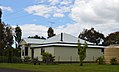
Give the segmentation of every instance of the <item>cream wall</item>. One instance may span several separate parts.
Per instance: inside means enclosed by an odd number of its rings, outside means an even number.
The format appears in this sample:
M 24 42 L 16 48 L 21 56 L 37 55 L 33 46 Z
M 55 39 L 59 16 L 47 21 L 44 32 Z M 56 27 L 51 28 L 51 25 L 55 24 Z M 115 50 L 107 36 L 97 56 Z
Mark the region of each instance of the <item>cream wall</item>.
M 55 61 L 79 61 L 78 49 L 75 47 L 54 47 L 54 49 Z M 86 53 L 86 57 L 84 61 L 95 61 L 98 57 L 103 56 L 103 52 L 101 52 L 101 49 L 95 48 L 87 48 Z
M 42 61 L 41 48 L 35 48 L 34 51 L 34 58 L 38 57 L 39 60 Z
M 97 48 L 87 48 L 86 53 L 87 56 L 86 57 L 85 61 L 95 61 L 98 57 L 103 56 L 103 52 L 101 52 L 101 49 Z
M 78 49 L 77 48 L 69 47 L 54 47 L 55 54 L 54 52 L 55 56 L 55 61 L 79 61 L 79 57 L 77 53 L 78 53 Z
M 48 47 L 44 48 L 45 50 L 45 52 L 49 52 L 50 53 L 54 56 L 54 47 Z

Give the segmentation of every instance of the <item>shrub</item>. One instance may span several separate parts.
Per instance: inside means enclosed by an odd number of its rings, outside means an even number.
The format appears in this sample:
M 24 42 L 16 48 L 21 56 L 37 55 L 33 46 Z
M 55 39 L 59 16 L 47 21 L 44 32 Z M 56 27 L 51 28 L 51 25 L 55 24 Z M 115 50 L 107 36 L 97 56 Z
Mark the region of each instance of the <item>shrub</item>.
M 104 64 L 104 57 L 98 57 L 96 60 L 97 63 L 100 64 Z
M 25 57 L 24 58 L 24 63 L 29 63 L 31 60 L 31 58 L 27 56 Z
M 0 63 L 21 63 L 22 62 L 20 57 L 15 57 L 15 56 L 10 58 L 10 59 L 9 61 L 9 57 L 5 56 L 0 56 Z
M 33 57 L 32 62 L 34 65 L 39 64 L 40 66 L 40 60 L 39 62 L 38 57 L 35 58 L 34 59 Z
M 52 56 L 53 55 L 47 52 L 45 52 L 42 54 L 42 58 L 43 62 L 47 63 L 45 64 L 53 63 L 55 59 L 54 58 L 56 57 Z
M 117 61 L 116 58 L 112 58 L 111 60 L 110 58 L 110 64 L 113 65 L 117 65 Z

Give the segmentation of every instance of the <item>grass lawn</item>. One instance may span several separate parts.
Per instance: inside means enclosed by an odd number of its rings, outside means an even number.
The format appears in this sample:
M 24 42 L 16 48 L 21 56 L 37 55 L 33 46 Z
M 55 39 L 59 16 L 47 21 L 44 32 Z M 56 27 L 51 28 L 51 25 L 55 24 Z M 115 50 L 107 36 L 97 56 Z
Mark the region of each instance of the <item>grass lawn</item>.
M 119 65 L 104 65 L 90 64 L 84 64 L 84 66 L 80 66 L 79 64 L 65 64 L 51 65 L 39 65 L 25 64 L 14 64 L 4 63 L 0 63 L 0 68 L 12 68 L 17 69 L 28 70 L 42 72 L 119 72 Z

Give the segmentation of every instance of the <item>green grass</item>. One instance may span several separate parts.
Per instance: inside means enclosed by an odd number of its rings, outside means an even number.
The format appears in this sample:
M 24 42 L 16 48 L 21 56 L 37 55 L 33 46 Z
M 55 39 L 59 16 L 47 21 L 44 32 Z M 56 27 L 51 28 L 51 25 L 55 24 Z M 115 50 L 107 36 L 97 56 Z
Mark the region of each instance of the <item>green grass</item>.
M 4 63 L 0 63 L 0 68 L 10 68 L 17 69 L 28 70 L 42 72 L 119 72 L 119 65 L 104 65 L 90 64 L 84 64 L 84 66 L 80 66 L 79 64 L 65 64 L 51 65 L 39 65 L 25 64 L 14 64 Z

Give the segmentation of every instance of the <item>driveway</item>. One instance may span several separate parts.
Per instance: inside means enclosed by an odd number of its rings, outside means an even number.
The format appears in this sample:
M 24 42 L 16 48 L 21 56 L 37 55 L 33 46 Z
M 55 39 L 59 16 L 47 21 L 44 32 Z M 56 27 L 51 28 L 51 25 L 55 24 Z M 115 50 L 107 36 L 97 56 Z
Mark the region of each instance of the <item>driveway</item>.
M 24 70 L 12 69 L 0 68 L 0 72 L 34 72 L 32 71 Z

